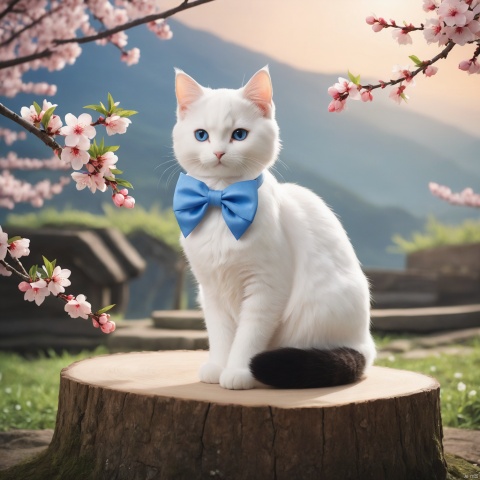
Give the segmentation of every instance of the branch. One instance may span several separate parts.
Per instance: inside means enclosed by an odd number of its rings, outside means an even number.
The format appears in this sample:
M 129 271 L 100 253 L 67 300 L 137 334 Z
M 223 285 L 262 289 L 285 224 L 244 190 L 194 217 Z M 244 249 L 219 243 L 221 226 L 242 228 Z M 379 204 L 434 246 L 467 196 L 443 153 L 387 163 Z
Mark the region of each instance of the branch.
M 12 0 L 2 12 L 0 12 L 0 19 L 1 19 L 6 16 L 9 12 L 13 10 L 14 6 L 22 0 Z
M 23 280 L 29 282 L 30 280 L 30 278 L 27 273 L 27 275 L 25 275 L 11 266 L 3 260 L 0 260 L 0 265 L 3 265 L 5 268 L 7 270 L 19 277 Z
M 11 43 L 14 39 L 21 35 L 22 33 L 31 28 L 39 23 L 45 18 L 53 14 L 59 10 L 61 9 L 61 5 L 60 5 L 55 8 L 55 9 L 47 11 L 46 13 L 37 19 L 31 22 L 30 24 L 26 25 L 15 33 L 13 33 L 11 37 L 0 44 L 0 47 L 6 46 Z
M 2 115 L 16 123 L 37 137 L 50 148 L 55 151 L 62 150 L 62 147 L 55 141 L 46 133 L 36 127 L 25 120 L 14 112 L 10 110 L 2 104 L 0 102 L 0 115 Z
M 71 43 L 75 43 L 82 44 L 106 38 L 116 33 L 130 29 L 134 27 L 160 19 L 165 19 L 182 11 L 214 1 L 215 0 L 196 0 L 190 3 L 186 0 L 183 3 L 176 7 L 158 14 L 154 14 L 134 20 L 94 35 L 80 38 L 60 39 L 56 39 L 51 42 L 55 45 L 59 45 Z M 45 50 L 29 55 L 0 62 L 0 70 L 18 65 L 39 59 L 48 57 L 55 52 L 47 47 Z
M 445 48 L 437 55 L 430 60 L 424 62 L 420 67 L 415 70 L 411 72 L 409 78 L 413 78 L 419 73 L 423 71 L 427 66 L 435 63 L 439 60 L 447 57 L 456 44 L 450 40 L 447 44 Z M 387 86 L 392 86 L 400 83 L 404 81 L 407 77 L 401 77 L 401 78 L 387 82 L 382 82 L 378 84 L 374 85 L 360 85 L 360 87 L 365 89 L 372 90 L 379 88 L 384 88 Z
M 53 40 L 56 45 L 59 45 L 69 43 L 75 43 L 82 44 L 106 38 L 118 32 L 127 30 L 140 25 L 161 19 L 165 19 L 182 11 L 214 1 L 215 0 L 198 0 L 188 3 L 188 0 L 185 0 L 183 3 L 176 7 L 158 14 L 154 14 L 134 20 L 94 35 L 80 38 Z

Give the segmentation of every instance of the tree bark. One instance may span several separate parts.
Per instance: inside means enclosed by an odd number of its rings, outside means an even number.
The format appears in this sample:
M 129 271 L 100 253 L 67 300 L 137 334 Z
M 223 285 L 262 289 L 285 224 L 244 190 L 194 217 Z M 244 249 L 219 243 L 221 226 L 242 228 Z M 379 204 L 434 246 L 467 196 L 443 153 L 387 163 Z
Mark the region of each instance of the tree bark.
M 166 351 L 107 355 L 77 362 L 62 371 L 58 414 L 54 438 L 41 463 L 49 466 L 48 478 L 193 480 L 198 479 L 286 479 L 372 479 L 381 480 L 446 479 L 446 466 L 443 453 L 439 393 L 439 385 L 435 379 L 411 372 L 373 366 L 364 379 L 354 384 L 331 388 L 303 390 L 279 390 L 262 388 L 246 391 L 228 391 L 216 385 L 198 383 L 197 368 L 207 359 L 205 351 Z

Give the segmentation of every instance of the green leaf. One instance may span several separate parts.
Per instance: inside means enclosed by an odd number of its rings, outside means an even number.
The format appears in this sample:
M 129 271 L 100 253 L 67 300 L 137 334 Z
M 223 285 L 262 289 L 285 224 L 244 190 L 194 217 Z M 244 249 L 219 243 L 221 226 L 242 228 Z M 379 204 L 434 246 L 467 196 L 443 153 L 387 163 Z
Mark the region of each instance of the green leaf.
M 37 277 L 38 265 L 32 265 L 32 266 L 29 271 L 29 273 L 30 279 L 35 280 Z
M 119 116 L 122 117 L 128 117 L 134 115 L 138 113 L 138 111 L 130 110 L 126 110 L 119 108 L 117 108 L 114 112 L 114 114 Z
M 48 278 L 51 278 L 53 274 L 54 267 L 53 263 L 49 261 L 46 257 L 42 255 L 42 257 L 44 261 L 44 263 Z
M 115 182 L 118 184 L 125 187 L 133 189 L 134 188 L 132 184 L 126 180 L 125 179 L 117 178 L 116 177 Z
M 421 66 L 423 65 L 423 61 L 422 61 L 415 55 L 410 55 L 409 58 L 414 62 L 416 66 Z
M 48 124 L 51 118 L 56 107 L 54 106 L 53 106 L 49 108 L 44 114 L 41 122 L 45 129 L 46 130 L 48 126 Z
M 407 100 L 408 100 L 406 95 L 405 93 L 401 93 L 400 96 L 406 103 L 408 103 Z
M 348 72 L 348 76 L 350 80 L 350 81 L 356 85 L 358 85 L 360 81 L 360 75 L 357 76 L 353 75 L 349 70 Z
M 82 107 L 86 109 L 91 109 L 100 113 L 107 116 L 108 112 L 105 109 L 103 105 L 102 106 L 96 105 L 89 105 Z
M 110 310 L 114 307 L 116 306 L 116 304 L 112 304 L 105 307 L 104 307 L 96 312 L 95 315 L 99 315 L 105 313 Z
M 33 104 L 33 105 L 35 109 L 37 114 L 40 114 L 42 110 L 42 109 L 38 103 L 34 101 Z
M 123 171 L 118 169 L 110 169 L 110 172 L 115 175 L 118 175 L 123 173 Z
M 105 152 L 113 152 L 117 151 L 120 147 L 121 146 L 109 146 L 105 148 Z
M 9 238 L 7 242 L 7 243 L 11 244 L 10 243 L 23 239 L 22 238 L 21 236 L 15 236 L 10 238 Z
M 110 113 L 114 111 L 115 107 L 115 103 L 111 94 L 109 92 L 108 94 L 108 104 L 109 110 L 108 110 Z

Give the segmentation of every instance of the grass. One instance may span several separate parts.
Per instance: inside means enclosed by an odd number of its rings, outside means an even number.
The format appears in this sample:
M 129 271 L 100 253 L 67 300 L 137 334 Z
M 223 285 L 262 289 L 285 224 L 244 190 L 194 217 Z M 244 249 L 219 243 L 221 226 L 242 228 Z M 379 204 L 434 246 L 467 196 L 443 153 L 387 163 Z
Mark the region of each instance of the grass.
M 472 353 L 467 355 L 435 355 L 422 359 L 405 359 L 398 355 L 393 355 L 386 359 L 380 359 L 376 361 L 376 365 L 418 372 L 431 376 L 437 379 L 441 387 L 441 397 L 442 419 L 444 426 L 472 429 L 480 429 L 480 338 L 476 337 L 463 346 L 468 346 L 472 348 Z
M 54 428 L 57 408 L 60 374 L 61 369 L 78 360 L 100 354 L 108 353 L 106 349 L 102 347 L 93 352 L 85 352 L 75 355 L 66 353 L 58 354 L 52 351 L 47 352 L 33 358 L 25 358 L 17 354 L 0 352 L 0 431 L 6 431 L 12 429 L 39 429 Z
M 50 352 L 34 358 L 25 358 L 16 354 L 0 352 L 0 430 L 20 429 L 35 429 L 54 428 L 58 397 L 59 379 L 61 369 L 78 360 L 96 355 L 108 353 L 103 347 L 93 352 L 85 352 L 75 355 L 64 353 L 60 355 Z M 480 429 L 480 337 L 469 341 L 473 353 L 463 356 L 434 356 L 424 359 L 404 359 L 398 355 L 376 361 L 377 365 L 414 371 L 435 377 L 441 385 L 441 400 L 443 425 L 447 426 L 474 429 Z M 396 338 L 408 338 L 404 334 L 399 336 L 377 337 L 377 345 L 381 346 Z

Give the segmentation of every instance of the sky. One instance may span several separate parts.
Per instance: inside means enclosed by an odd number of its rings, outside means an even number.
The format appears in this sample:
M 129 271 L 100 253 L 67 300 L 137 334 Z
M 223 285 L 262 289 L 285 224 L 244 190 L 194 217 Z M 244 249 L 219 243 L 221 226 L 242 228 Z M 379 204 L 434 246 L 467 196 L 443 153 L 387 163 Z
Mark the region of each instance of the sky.
M 393 65 L 411 65 L 408 56 L 414 54 L 423 60 L 431 58 L 441 51 L 438 46 L 425 44 L 422 32 L 412 32 L 413 45 L 401 46 L 392 38 L 392 28 L 375 34 L 365 20 L 366 16 L 374 14 L 389 19 L 395 19 L 398 25 L 405 21 L 418 25 L 433 15 L 422 11 L 422 0 L 340 0 L 334 2 L 325 0 L 217 0 L 176 15 L 176 19 L 190 26 L 208 31 L 222 38 L 270 56 L 300 69 L 324 73 L 332 75 L 332 84 L 336 82 L 338 74 L 345 76 L 348 70 L 371 82 L 390 79 Z M 439 70 L 436 76 L 429 78 L 419 75 L 415 87 L 406 92 L 410 97 L 408 104 L 399 107 L 422 113 L 462 129 L 480 138 L 480 75 L 469 75 L 457 69 L 459 61 L 472 57 L 473 46 L 457 47 L 448 58 L 437 63 Z M 390 92 L 377 90 L 376 96 L 386 98 Z M 325 109 L 330 99 L 327 95 L 325 101 Z M 341 114 L 348 115 L 348 111 Z

